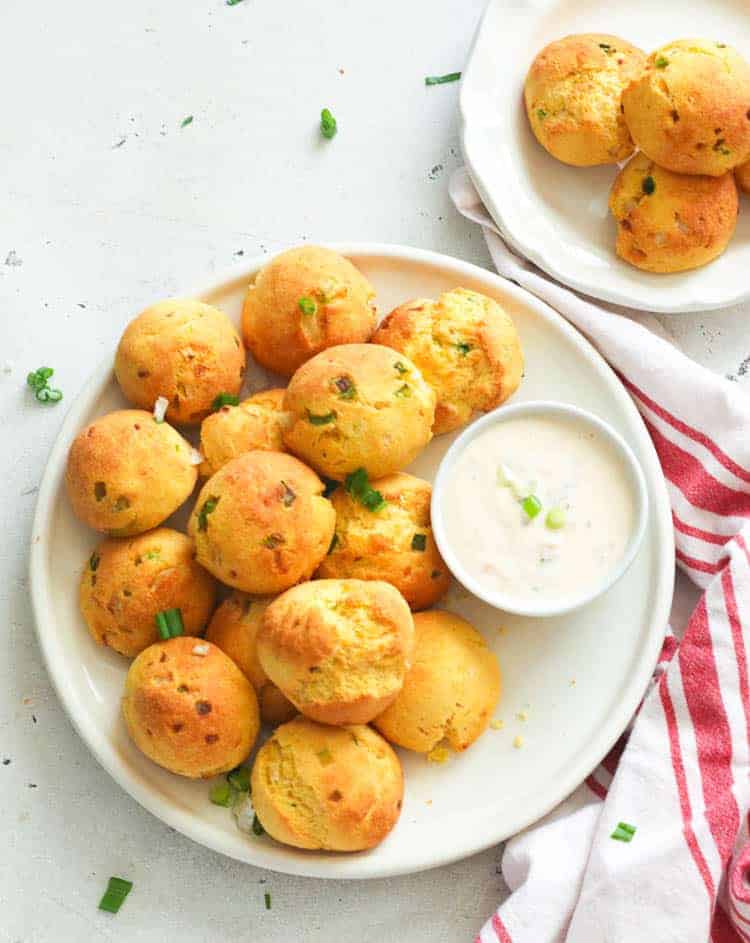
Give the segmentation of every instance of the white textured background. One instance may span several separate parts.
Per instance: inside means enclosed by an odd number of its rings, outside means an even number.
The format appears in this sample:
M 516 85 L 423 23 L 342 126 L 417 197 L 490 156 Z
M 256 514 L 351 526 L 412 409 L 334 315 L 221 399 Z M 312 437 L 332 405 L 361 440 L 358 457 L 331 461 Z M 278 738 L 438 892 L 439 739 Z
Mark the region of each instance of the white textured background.
M 169 830 L 121 791 L 97 765 L 62 713 L 45 673 L 35 641 L 27 589 L 26 562 L 36 485 L 65 409 L 97 363 L 110 356 L 125 322 L 150 301 L 203 283 L 236 260 L 302 240 L 367 240 L 413 244 L 489 264 L 481 236 L 452 211 L 446 192 L 447 175 L 459 162 L 455 85 L 424 88 L 423 76 L 462 68 L 483 0 L 245 0 L 230 8 L 221 0 L 68 0 L 64 3 L 3 0 L 0 10 L 0 169 L 4 195 L 0 222 L 0 413 L 3 497 L 0 519 L 0 939 L 10 941 L 169 940 L 370 941 L 468 941 L 503 892 L 496 849 L 444 869 L 403 878 L 349 884 L 285 877 L 223 859 Z M 750 340 L 741 310 L 660 319 L 665 328 L 694 359 L 743 383 L 750 361 Z M 26 372 L 43 364 L 53 365 L 66 400 L 51 409 L 37 405 L 24 389 Z M 134 879 L 135 889 L 117 917 L 97 912 L 97 901 L 111 873 Z M 332 143 L 319 140 L 316 123 L 322 106 L 331 106 L 341 129 Z M 265 891 L 272 893 L 272 910 L 263 907 Z

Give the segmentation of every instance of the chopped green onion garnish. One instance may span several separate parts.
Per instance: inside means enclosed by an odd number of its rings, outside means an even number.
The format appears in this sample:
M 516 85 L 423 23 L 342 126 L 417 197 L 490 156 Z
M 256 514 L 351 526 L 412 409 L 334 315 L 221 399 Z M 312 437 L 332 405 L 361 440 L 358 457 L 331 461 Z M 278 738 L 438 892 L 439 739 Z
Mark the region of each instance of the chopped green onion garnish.
M 344 376 L 340 376 L 332 381 L 340 399 L 349 400 L 353 399 L 356 395 L 356 387 L 352 380 Z
M 669 63 L 669 59 L 664 56 L 658 56 L 655 60 L 654 64 L 656 68 L 663 69 L 667 67 Z
M 332 139 L 337 134 L 337 124 L 336 120 L 328 108 L 324 108 L 321 112 L 320 124 L 320 128 L 322 136 L 328 139 Z
M 257 814 L 255 814 L 253 819 L 252 826 L 252 831 L 256 836 L 260 836 L 264 834 L 264 829 L 258 818 Z
M 393 364 L 395 369 L 400 375 L 404 375 L 409 373 L 409 369 L 400 361 L 398 361 Z
M 610 836 L 612 839 L 629 843 L 632 839 L 637 829 L 637 827 L 624 822 L 619 822 L 616 828 Z
M 48 381 L 54 373 L 54 369 L 47 367 L 41 367 L 34 371 L 30 372 L 27 376 L 27 384 L 33 391 L 38 402 L 43 403 L 54 403 L 58 402 L 64 397 L 60 390 L 49 387 Z
M 231 6 L 237 5 L 239 3 L 243 1 L 241 0 L 226 0 L 226 5 Z
M 360 468 L 347 476 L 345 482 L 345 490 L 360 503 L 371 511 L 376 512 L 382 509 L 387 503 L 380 492 L 372 488 L 370 484 L 366 469 Z
M 411 549 L 415 551 L 425 551 L 426 545 L 427 535 L 419 533 L 414 533 L 411 543 Z
M 184 635 L 184 627 L 180 608 L 173 608 L 157 613 L 155 618 L 156 624 L 160 637 L 165 640 L 179 636 Z
M 188 115 L 190 116 L 185 117 L 181 123 L 179 128 L 183 128 L 189 125 L 193 122 L 193 115 Z
M 653 177 L 649 175 L 643 179 L 642 184 L 642 189 L 645 194 L 650 195 L 654 193 L 656 188 L 656 185 Z
M 425 85 L 429 86 L 454 82 L 460 80 L 462 73 L 460 72 L 454 72 L 438 76 L 429 76 L 425 77 Z
M 271 895 L 269 892 L 265 892 L 264 896 L 265 904 L 265 909 L 270 911 L 271 907 Z
M 333 552 L 339 543 L 339 539 L 338 534 L 334 533 L 329 546 L 327 553 L 328 556 Z
M 238 396 L 233 394 L 222 392 L 215 397 L 212 404 L 212 410 L 215 412 L 228 405 L 235 406 L 239 405 L 240 400 Z
M 283 489 L 282 502 L 285 507 L 291 507 L 295 501 L 297 496 L 293 489 L 283 480 L 279 483 L 281 483 Z
M 543 121 L 548 115 L 547 111 L 541 108 L 539 108 L 536 113 L 537 115 L 538 120 Z
M 405 383 L 396 390 L 394 395 L 401 398 L 407 398 L 411 396 L 412 392 L 411 387 Z
M 314 315 L 317 310 L 317 304 L 314 299 L 303 295 L 298 302 L 298 307 L 304 315 Z
M 115 914 L 118 912 L 133 886 L 133 882 L 117 877 L 110 877 L 107 888 L 99 903 L 99 909 Z
M 326 425 L 335 421 L 336 415 L 335 411 L 320 415 L 312 414 L 308 408 L 307 412 L 308 416 L 308 420 L 312 425 L 319 426 Z
M 229 782 L 221 782 L 212 787 L 209 794 L 209 798 L 212 803 L 224 807 L 230 807 L 233 803 L 235 796 L 235 790 Z
M 523 510 L 529 519 L 533 519 L 539 514 L 542 509 L 541 501 L 534 495 L 527 495 L 521 502 Z
M 245 766 L 240 766 L 229 772 L 226 777 L 228 785 L 241 792 L 246 792 L 250 790 L 250 769 Z
M 205 501 L 198 514 L 198 529 L 201 531 L 207 531 L 207 518 L 209 514 L 213 513 L 221 498 L 219 497 L 212 496 Z
M 456 348 L 461 356 L 465 356 L 471 351 L 472 347 L 469 343 L 461 342 L 456 344 Z
M 278 533 L 273 533 L 264 537 L 261 541 L 262 545 L 270 549 L 275 549 L 286 542 L 284 536 Z
M 335 480 L 323 478 L 324 486 L 323 496 L 327 498 L 332 494 L 340 487 L 341 483 Z
M 95 550 L 91 555 L 89 559 L 89 567 L 92 572 L 95 572 L 99 566 L 100 558 L 99 554 Z
M 561 508 L 552 508 L 547 514 L 545 520 L 546 527 L 552 530 L 558 530 L 564 527 L 566 522 L 566 518 L 565 511 Z

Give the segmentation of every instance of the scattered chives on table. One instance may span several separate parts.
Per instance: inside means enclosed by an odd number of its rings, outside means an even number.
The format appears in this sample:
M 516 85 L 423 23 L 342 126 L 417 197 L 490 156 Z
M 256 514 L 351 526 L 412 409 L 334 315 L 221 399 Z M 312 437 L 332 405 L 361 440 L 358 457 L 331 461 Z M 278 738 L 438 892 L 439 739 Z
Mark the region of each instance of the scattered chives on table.
M 632 840 L 637 828 L 634 826 L 624 822 L 619 822 L 616 828 L 610 836 L 612 839 L 628 843 Z
M 271 909 L 271 894 L 268 892 L 264 893 L 265 907 L 266 911 Z
M 437 76 L 429 76 L 425 77 L 425 85 L 429 86 L 449 83 L 457 81 L 461 79 L 462 73 L 460 72 L 455 72 Z
M 115 914 L 118 912 L 133 886 L 133 882 L 117 877 L 110 877 L 107 888 L 99 903 L 99 909 Z
M 175 608 L 158 612 L 155 618 L 157 629 L 161 639 L 167 640 L 184 634 L 184 626 L 180 609 Z

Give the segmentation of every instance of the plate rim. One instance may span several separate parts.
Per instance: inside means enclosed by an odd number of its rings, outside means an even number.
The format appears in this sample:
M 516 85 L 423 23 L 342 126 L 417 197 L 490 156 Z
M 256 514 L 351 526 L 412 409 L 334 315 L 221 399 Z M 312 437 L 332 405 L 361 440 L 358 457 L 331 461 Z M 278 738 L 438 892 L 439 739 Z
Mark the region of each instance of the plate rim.
M 490 0 L 483 12 L 470 46 L 459 95 L 459 115 L 460 121 L 459 138 L 462 155 L 470 177 L 501 236 L 515 252 L 523 256 L 552 278 L 585 296 L 637 311 L 676 315 L 719 310 L 742 304 L 750 300 L 750 283 L 744 288 L 738 288 L 734 294 L 715 301 L 685 301 L 678 304 L 649 299 L 608 287 L 605 279 L 589 281 L 577 278 L 574 270 L 563 270 L 554 264 L 555 254 L 548 252 L 535 241 L 528 241 L 521 230 L 511 232 L 506 223 L 501 207 L 492 197 L 491 188 L 486 186 L 472 156 L 471 137 L 473 131 L 468 100 L 471 92 L 473 73 L 476 68 L 475 55 L 482 41 L 487 19 L 504 0 Z M 514 14 L 521 14 L 530 22 L 540 19 L 551 4 L 551 0 L 543 8 L 523 0 L 523 6 L 515 4 Z M 700 267 L 687 273 L 672 273 L 677 276 L 699 271 Z M 736 285 L 744 285 L 744 280 L 738 278 Z
M 458 861 L 489 848 L 534 823 L 571 794 L 609 751 L 629 722 L 645 690 L 657 660 L 671 606 L 674 578 L 674 543 L 668 493 L 654 447 L 637 409 L 616 375 L 592 344 L 555 310 L 528 291 L 489 270 L 441 253 L 402 245 L 365 242 L 320 243 L 348 257 L 370 256 L 446 269 L 459 279 L 465 275 L 507 294 L 565 333 L 621 400 L 623 407 L 636 421 L 645 451 L 640 459 L 652 496 L 658 572 L 654 603 L 649 622 L 647 640 L 620 701 L 574 763 L 530 813 L 518 814 L 504 829 L 482 833 L 444 853 L 431 857 L 413 853 L 394 863 L 379 863 L 365 853 L 343 856 L 334 853 L 309 856 L 304 853 L 269 859 L 262 844 L 247 843 L 241 856 L 223 846 L 208 823 L 163 798 L 130 771 L 100 728 L 75 707 L 73 695 L 66 689 L 64 672 L 59 661 L 53 619 L 46 616 L 53 608 L 47 569 L 54 498 L 63 481 L 67 450 L 86 413 L 111 380 L 113 365 L 109 358 L 88 377 L 70 407 L 57 434 L 43 471 L 32 526 L 29 559 L 29 583 L 35 631 L 47 672 L 67 717 L 94 757 L 122 789 L 150 813 L 194 841 L 222 855 L 269 870 L 300 876 L 333 879 L 364 879 L 390 877 L 424 871 Z M 257 255 L 219 274 L 190 297 L 202 297 L 217 293 L 230 282 L 249 277 L 270 259 L 268 255 Z

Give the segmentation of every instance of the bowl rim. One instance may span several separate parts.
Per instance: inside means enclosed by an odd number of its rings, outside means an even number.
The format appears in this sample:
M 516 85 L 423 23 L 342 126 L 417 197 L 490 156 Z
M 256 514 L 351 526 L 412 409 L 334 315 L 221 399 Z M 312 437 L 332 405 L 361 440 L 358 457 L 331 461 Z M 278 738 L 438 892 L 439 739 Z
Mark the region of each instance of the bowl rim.
M 586 605 L 604 593 L 625 574 L 635 559 L 644 537 L 648 520 L 649 502 L 644 474 L 634 452 L 621 435 L 605 420 L 593 413 L 575 405 L 548 400 L 529 400 L 522 403 L 503 405 L 475 420 L 454 440 L 441 461 L 434 479 L 431 501 L 431 523 L 438 549 L 454 577 L 470 592 L 488 604 L 502 611 L 531 618 L 544 618 L 566 614 Z M 469 444 L 488 428 L 528 415 L 558 416 L 594 427 L 614 447 L 625 467 L 636 501 L 637 519 L 623 553 L 615 565 L 591 588 L 573 595 L 535 605 L 518 601 L 511 594 L 490 590 L 468 572 L 455 553 L 448 537 L 442 512 L 446 487 L 452 469 Z

